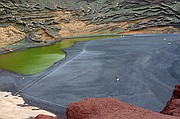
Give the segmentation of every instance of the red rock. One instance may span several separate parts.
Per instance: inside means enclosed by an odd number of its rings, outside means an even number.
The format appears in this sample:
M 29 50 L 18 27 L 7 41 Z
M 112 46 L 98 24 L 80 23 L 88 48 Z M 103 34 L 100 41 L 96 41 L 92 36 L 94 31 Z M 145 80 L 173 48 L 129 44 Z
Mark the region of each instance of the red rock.
M 167 115 L 159 114 L 161 113 L 154 112 L 137 107 L 129 104 L 126 104 L 115 99 L 111 98 L 88 98 L 78 102 L 72 103 L 67 107 L 66 111 L 67 119 L 180 119 L 177 117 Z
M 166 106 L 165 107 L 161 112 L 161 113 L 169 115 L 176 116 L 180 117 L 180 85 L 176 85 L 174 90 L 172 94 L 172 98 L 168 101 Z
M 42 114 L 37 115 L 34 119 L 58 119 L 56 117 L 44 115 Z

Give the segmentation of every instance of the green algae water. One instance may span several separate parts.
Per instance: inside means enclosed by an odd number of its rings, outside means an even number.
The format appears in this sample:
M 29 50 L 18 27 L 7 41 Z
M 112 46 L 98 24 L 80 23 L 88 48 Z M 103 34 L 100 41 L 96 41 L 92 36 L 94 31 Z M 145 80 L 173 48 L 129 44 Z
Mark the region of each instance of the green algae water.
M 27 49 L 23 51 L 21 51 L 5 54 L 0 55 L 0 68 L 3 69 L 21 74 L 35 74 L 41 72 L 49 67 L 54 63 L 60 60 L 65 57 L 65 53 L 63 51 L 64 48 L 68 48 L 70 47 L 76 42 L 80 41 L 95 40 L 111 37 L 114 37 L 112 36 L 101 36 L 97 37 L 93 37 L 81 38 L 65 39 L 52 45 L 48 46 L 33 48 Z

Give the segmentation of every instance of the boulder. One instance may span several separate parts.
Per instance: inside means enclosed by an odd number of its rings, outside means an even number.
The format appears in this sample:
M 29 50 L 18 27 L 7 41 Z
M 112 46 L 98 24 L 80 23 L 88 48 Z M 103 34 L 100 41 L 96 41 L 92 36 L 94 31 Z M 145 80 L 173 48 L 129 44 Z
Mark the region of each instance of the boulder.
M 1 8 L 0 9 L 0 15 L 6 15 L 5 9 Z
M 55 26 L 46 26 L 45 29 L 46 33 L 53 37 L 54 38 L 59 38 L 60 36 L 59 32 L 61 29 L 59 27 Z
M 28 36 L 28 38 L 35 42 L 40 42 L 40 36 L 39 36 L 34 32 L 30 32 Z
M 78 102 L 72 103 L 68 106 L 66 111 L 67 119 L 178 119 L 178 117 L 171 116 L 167 115 L 159 114 L 161 113 L 154 112 L 147 110 L 128 104 L 126 104 L 115 99 L 111 98 L 88 98 Z
M 37 115 L 34 119 L 58 119 L 56 117 L 44 115 L 42 114 Z
M 176 85 L 174 90 L 172 94 L 172 98 L 168 101 L 166 106 L 165 107 L 161 112 L 161 113 L 169 115 L 176 116 L 180 117 L 180 85 Z

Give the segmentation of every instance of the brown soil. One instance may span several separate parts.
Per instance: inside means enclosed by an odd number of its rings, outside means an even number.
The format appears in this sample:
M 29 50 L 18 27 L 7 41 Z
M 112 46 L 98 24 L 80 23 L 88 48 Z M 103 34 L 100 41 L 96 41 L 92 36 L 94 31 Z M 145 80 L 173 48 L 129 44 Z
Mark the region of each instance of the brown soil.
M 57 16 L 53 18 L 57 21 L 61 23 L 57 25 L 60 26 L 61 30 L 59 33 L 60 33 L 62 37 L 69 36 L 81 35 L 92 34 L 107 34 L 111 33 L 118 34 L 148 34 L 167 33 L 171 33 L 174 31 L 179 31 L 179 29 L 172 26 L 171 26 L 151 27 L 138 29 L 139 30 L 129 30 L 128 28 L 131 26 L 133 26 L 139 23 L 145 23 L 149 21 L 155 19 L 153 18 L 146 18 L 136 20 L 120 22 L 117 22 L 105 24 L 96 25 L 98 24 L 87 24 L 87 22 L 78 20 L 79 19 L 74 18 L 71 12 L 66 11 L 66 12 L 59 11 L 55 11 L 51 13 Z M 142 25 L 141 27 L 143 27 Z M 144 27 L 146 27 L 145 25 Z
M 17 29 L 17 28 L 13 26 L 9 26 L 7 27 L 0 27 L 0 31 L 1 35 L 0 40 L 0 46 L 7 45 L 5 44 L 9 44 L 19 41 L 21 39 L 25 38 L 25 33 L 22 32 Z
M 79 19 L 74 18 L 71 12 L 67 11 L 64 12 L 60 11 L 55 11 L 51 13 L 54 14 L 56 17 L 53 18 L 58 22 L 61 22 L 56 26 L 60 26 L 61 29 L 59 33 L 60 33 L 62 37 L 69 36 L 79 35 L 86 34 L 93 34 L 94 32 L 93 30 L 97 28 L 98 27 L 99 27 L 98 25 L 94 25 L 94 24 L 87 25 L 86 22 L 78 20 Z

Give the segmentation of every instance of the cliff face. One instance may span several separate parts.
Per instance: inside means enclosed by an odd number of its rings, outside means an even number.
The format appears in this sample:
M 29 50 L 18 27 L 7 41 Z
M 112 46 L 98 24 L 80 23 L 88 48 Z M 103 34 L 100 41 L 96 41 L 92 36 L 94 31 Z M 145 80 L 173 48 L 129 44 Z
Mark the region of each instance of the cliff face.
M 47 40 L 51 40 L 59 37 L 59 32 L 60 28 L 55 26 L 54 27 L 55 21 L 52 20 L 54 19 L 50 19 L 54 16 L 50 13 L 50 11 L 43 9 L 39 6 L 37 4 L 29 3 L 20 4 L 21 2 L 19 1 L 14 0 L 10 1 L 1 1 L 0 4 L 0 27 L 4 27 L 11 26 L 15 27 L 15 28 L 24 33 L 25 33 L 27 38 L 33 41 Z
M 49 40 L 53 40 L 62 36 L 67 36 L 87 34 L 96 34 L 113 33 L 117 34 L 132 33 L 174 33 L 179 32 L 180 14 L 180 2 L 173 0 L 75 0 L 71 1 L 63 0 L 2 0 L 0 3 L 0 27 L 13 26 L 21 32 L 25 33 L 27 38 L 33 41 L 38 42 Z

